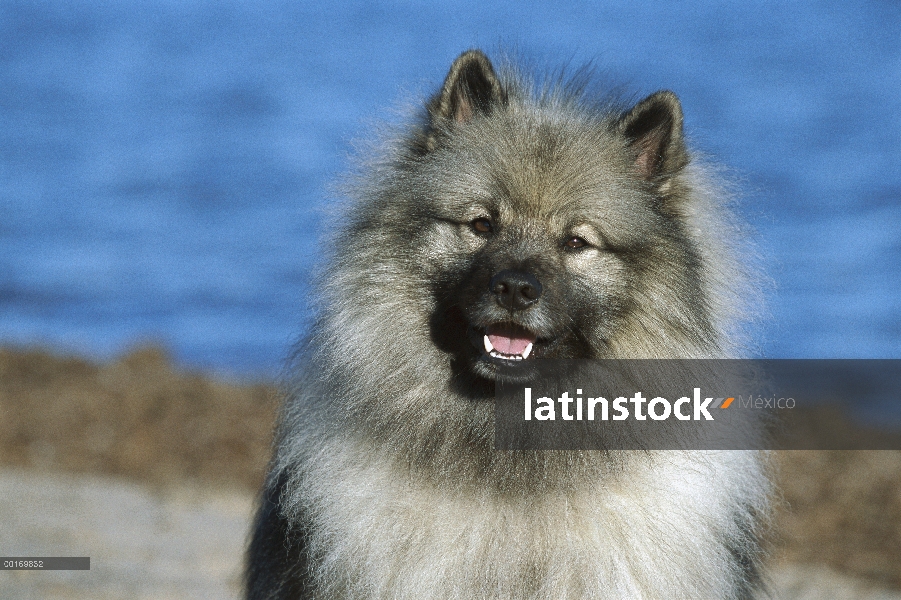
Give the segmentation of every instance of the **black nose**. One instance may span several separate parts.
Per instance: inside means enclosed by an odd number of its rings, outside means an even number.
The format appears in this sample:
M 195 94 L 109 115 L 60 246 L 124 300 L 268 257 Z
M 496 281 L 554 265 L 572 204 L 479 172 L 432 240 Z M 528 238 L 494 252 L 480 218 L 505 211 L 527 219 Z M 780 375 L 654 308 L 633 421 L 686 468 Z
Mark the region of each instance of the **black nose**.
M 536 277 L 528 273 L 510 270 L 503 270 L 492 277 L 489 283 L 489 289 L 496 297 L 497 302 L 503 307 L 509 310 L 522 310 L 536 303 L 542 294 L 542 286 Z

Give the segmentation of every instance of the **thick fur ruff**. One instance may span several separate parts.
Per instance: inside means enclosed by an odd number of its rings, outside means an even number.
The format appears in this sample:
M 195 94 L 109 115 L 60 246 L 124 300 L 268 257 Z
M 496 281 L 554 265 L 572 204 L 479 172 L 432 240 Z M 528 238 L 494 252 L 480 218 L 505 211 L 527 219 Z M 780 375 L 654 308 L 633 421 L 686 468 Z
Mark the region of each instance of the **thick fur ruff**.
M 767 513 L 769 488 L 765 454 L 748 451 L 544 451 L 499 452 L 493 449 L 492 385 L 498 363 L 471 341 L 481 334 L 509 330 L 534 341 L 534 358 L 693 358 L 742 356 L 741 322 L 748 312 L 739 295 L 750 271 L 736 258 L 739 235 L 718 184 L 688 151 L 682 138 L 682 109 L 673 93 L 660 92 L 629 108 L 614 99 L 592 100 L 584 77 L 537 87 L 510 67 L 498 76 L 484 54 L 472 50 L 455 61 L 444 85 L 415 123 L 372 149 L 348 185 L 345 218 L 329 241 L 336 247 L 318 287 L 318 320 L 298 351 L 292 388 L 281 419 L 275 454 L 250 547 L 247 576 L 248 598 L 566 599 L 571 598 L 750 598 L 758 591 L 759 531 Z M 542 283 L 513 299 L 493 283 L 511 268 L 522 281 Z

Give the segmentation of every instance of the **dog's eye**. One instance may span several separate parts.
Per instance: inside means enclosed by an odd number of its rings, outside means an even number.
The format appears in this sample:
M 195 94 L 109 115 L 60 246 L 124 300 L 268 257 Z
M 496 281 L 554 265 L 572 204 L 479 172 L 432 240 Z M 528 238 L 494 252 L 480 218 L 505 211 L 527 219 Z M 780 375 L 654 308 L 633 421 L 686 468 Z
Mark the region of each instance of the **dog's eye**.
M 571 249 L 579 249 L 584 247 L 588 244 L 584 239 L 576 236 L 574 236 L 567 239 L 565 243 L 566 248 Z
M 471 225 L 476 232 L 483 233 L 489 233 L 493 231 L 493 227 L 491 221 L 485 218 L 480 218 L 472 221 Z

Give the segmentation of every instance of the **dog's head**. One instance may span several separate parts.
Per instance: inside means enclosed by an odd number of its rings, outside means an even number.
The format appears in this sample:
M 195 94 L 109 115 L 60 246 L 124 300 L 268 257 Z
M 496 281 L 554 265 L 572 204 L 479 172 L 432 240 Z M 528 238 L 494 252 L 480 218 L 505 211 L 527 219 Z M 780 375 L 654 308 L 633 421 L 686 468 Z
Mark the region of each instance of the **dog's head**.
M 455 60 L 440 91 L 429 101 L 419 123 L 369 157 L 351 190 L 356 199 L 327 288 L 332 329 L 324 340 L 335 348 L 331 361 L 365 364 L 377 351 L 401 372 L 427 374 L 441 380 L 458 379 L 493 380 L 528 368 L 529 362 L 540 358 L 689 357 L 722 355 L 720 317 L 728 311 L 720 285 L 729 278 L 729 230 L 717 231 L 717 202 L 695 176 L 683 138 L 681 106 L 672 92 L 658 92 L 631 106 L 611 100 L 594 100 L 572 83 L 555 83 L 536 90 L 512 70 L 499 76 L 483 53 L 471 50 Z
M 429 280 L 434 302 L 431 324 L 434 343 L 452 356 L 458 368 L 488 379 L 516 373 L 534 359 L 657 355 L 656 348 L 677 329 L 694 343 L 711 337 L 700 285 L 699 259 L 683 218 L 692 198 L 679 177 L 689 158 L 683 141 L 681 105 L 671 92 L 658 92 L 626 111 L 610 106 L 586 106 L 564 90 L 536 93 L 500 79 L 484 54 L 473 50 L 456 59 L 440 92 L 429 102 L 427 123 L 414 139 L 415 169 L 410 169 L 410 196 L 417 218 L 416 268 Z

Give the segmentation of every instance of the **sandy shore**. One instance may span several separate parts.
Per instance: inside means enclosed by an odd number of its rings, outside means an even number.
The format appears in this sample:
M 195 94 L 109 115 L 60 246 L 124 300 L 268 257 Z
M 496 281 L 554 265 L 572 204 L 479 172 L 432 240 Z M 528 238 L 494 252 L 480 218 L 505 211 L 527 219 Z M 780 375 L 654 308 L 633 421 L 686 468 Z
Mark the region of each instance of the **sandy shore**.
M 272 385 L 232 385 L 174 369 L 164 353 L 153 348 L 136 351 L 108 364 L 95 364 L 77 357 L 62 357 L 35 350 L 0 349 L 0 541 L 0 555 L 91 555 L 91 572 L 0 572 L 0 598 L 237 598 L 240 560 L 255 491 L 264 473 L 279 396 Z M 770 574 L 779 598 L 901 598 L 901 452 L 795 451 L 776 453 L 781 499 L 773 529 Z
M 46 555 L 91 556 L 91 571 L 46 572 L 0 571 L 0 597 L 26 600 L 239 599 L 241 555 L 253 505 L 251 492 L 215 490 L 190 484 L 177 484 L 161 490 L 107 476 L 39 473 L 32 470 L 0 469 L 0 545 L 5 553 L 20 556 Z M 775 600 L 901 600 L 901 593 L 822 565 L 774 564 L 769 573 Z
M 5 556 L 90 556 L 91 571 L 0 571 L 0 598 L 38 599 L 130 599 L 197 598 L 222 599 L 239 597 L 241 556 L 252 508 L 252 495 L 244 491 L 210 493 L 206 488 L 182 484 L 159 490 L 115 478 L 92 475 L 51 474 L 21 470 L 0 469 L 0 545 Z

